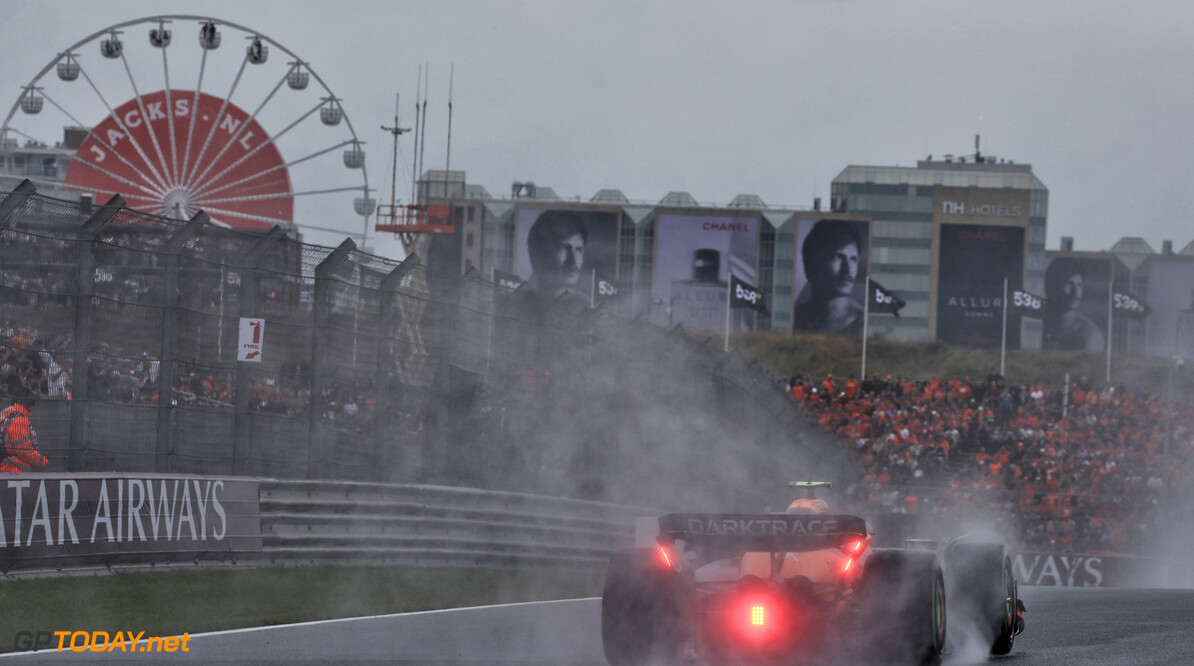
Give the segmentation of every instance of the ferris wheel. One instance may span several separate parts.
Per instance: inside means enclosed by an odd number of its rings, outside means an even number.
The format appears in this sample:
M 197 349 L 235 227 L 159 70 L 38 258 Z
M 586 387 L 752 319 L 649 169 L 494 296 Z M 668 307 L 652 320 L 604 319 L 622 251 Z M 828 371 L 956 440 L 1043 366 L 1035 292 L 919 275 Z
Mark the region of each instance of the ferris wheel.
M 0 145 L 14 146 L 19 137 L 42 142 L 42 137 L 65 137 L 39 145 L 56 145 L 74 151 L 60 188 L 93 195 L 98 202 L 120 193 L 131 208 L 187 220 L 202 209 L 214 222 L 236 228 L 262 230 L 276 225 L 308 234 L 312 232 L 354 237 L 364 247 L 376 201 L 370 195 L 363 147 L 339 99 L 306 60 L 260 31 L 210 17 L 164 14 L 127 21 L 99 30 L 64 49 L 24 85 L 0 129 Z

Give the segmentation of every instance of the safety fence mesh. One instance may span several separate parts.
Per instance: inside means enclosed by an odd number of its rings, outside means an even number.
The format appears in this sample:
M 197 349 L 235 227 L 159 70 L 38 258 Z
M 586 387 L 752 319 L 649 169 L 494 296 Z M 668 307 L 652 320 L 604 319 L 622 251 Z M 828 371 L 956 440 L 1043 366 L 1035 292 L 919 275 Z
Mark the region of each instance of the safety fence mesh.
M 773 498 L 781 481 L 847 470 L 834 446 L 820 446 L 774 378 L 736 353 L 723 353 L 721 339 L 699 341 L 685 333 L 607 314 L 567 295 L 551 302 L 523 290 L 506 292 L 478 275 L 434 275 L 414 256 L 400 262 L 364 253 L 348 240 L 335 249 L 304 244 L 281 233 L 251 234 L 212 224 L 202 214 L 189 221 L 166 219 L 124 208 L 118 199 L 101 206 L 58 200 L 23 187 L 0 198 L 0 375 L 33 366 L 41 382 L 34 418 L 41 451 L 62 471 L 156 471 L 294 478 L 426 482 L 653 503 L 707 499 L 711 509 L 756 501 L 752 487 Z M 237 355 L 252 320 L 261 321 L 261 353 L 250 360 Z

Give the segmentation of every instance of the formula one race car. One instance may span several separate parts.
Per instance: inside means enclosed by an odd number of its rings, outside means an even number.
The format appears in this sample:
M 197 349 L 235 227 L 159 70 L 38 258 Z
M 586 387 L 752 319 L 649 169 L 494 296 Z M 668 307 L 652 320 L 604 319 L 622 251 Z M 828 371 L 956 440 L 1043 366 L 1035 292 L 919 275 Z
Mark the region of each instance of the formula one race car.
M 955 540 L 944 553 L 945 569 L 932 541 L 909 541 L 903 549 L 873 549 L 865 520 L 857 516 L 828 513 L 828 505 L 814 494 L 826 482 L 795 482 L 788 485 L 805 489 L 809 496 L 793 501 L 786 512 L 755 514 L 670 514 L 657 518 L 658 530 L 651 547 L 616 553 L 609 563 L 602 601 L 603 650 L 611 666 L 665 664 L 790 663 L 794 660 L 938 664 L 947 649 L 947 597 L 968 615 L 962 619 L 987 641 L 993 654 L 1006 654 L 1023 626 L 1022 611 L 1006 550 L 1001 544 Z

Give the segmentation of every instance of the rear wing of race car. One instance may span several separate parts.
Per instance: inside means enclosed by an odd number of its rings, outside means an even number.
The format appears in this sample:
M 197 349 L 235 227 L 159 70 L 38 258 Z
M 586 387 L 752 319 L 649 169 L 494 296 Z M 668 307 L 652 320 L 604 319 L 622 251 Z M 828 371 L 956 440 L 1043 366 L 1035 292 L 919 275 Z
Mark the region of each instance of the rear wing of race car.
M 666 514 L 658 518 L 658 543 L 672 546 L 678 539 L 692 545 L 711 547 L 717 550 L 732 550 L 778 552 L 804 552 L 844 545 L 868 535 L 865 520 L 856 516 L 840 514 L 803 515 L 783 514 L 688 514 Z

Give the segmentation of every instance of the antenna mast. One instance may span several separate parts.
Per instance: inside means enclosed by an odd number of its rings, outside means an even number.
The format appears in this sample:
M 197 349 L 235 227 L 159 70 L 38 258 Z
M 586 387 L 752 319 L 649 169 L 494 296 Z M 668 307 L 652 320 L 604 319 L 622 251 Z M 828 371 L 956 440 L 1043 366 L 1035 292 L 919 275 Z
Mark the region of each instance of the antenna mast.
M 396 180 L 398 137 L 402 134 L 411 130 L 408 128 L 399 128 L 399 96 L 396 92 L 396 99 L 394 123 L 393 127 L 381 126 L 381 129 L 390 132 L 393 136 L 393 156 L 392 177 L 391 200 L 391 210 L 393 210 L 396 203 Z
M 415 134 L 412 170 L 412 187 L 410 204 L 400 207 L 396 205 L 397 191 L 398 136 L 413 130 L 399 127 L 400 99 L 396 93 L 394 123 L 393 127 L 381 126 L 383 130 L 390 132 L 393 137 L 393 160 L 391 184 L 391 204 L 380 208 L 390 210 L 389 216 L 378 213 L 391 221 L 387 224 L 378 224 L 378 232 L 394 232 L 400 236 L 404 250 L 409 256 L 419 236 L 427 234 L 450 234 L 455 232 L 448 206 L 427 204 L 427 193 L 418 191 L 419 175 L 422 170 L 426 132 L 427 98 L 429 83 L 429 64 L 419 66 L 419 77 L 417 86 L 415 108 L 416 118 L 413 128 Z
M 427 117 L 427 103 L 429 79 L 429 62 L 425 66 L 426 74 L 423 79 L 424 86 L 422 104 L 422 115 L 420 131 L 419 162 L 419 172 L 420 178 L 423 170 L 423 161 L 425 154 L 425 146 L 426 130 L 425 125 Z
M 447 144 L 447 154 L 445 171 L 449 173 L 450 169 L 451 132 L 452 122 L 452 97 L 454 74 L 454 64 L 452 64 L 450 70 L 449 96 L 448 105 L 448 121 Z
M 420 117 L 419 108 L 419 99 L 422 89 L 422 82 L 423 68 L 420 64 L 418 74 L 418 78 L 416 88 L 416 101 L 415 108 L 416 116 L 414 126 L 414 148 L 412 152 L 412 174 L 410 202 L 413 206 L 416 202 L 419 153 L 419 121 Z

